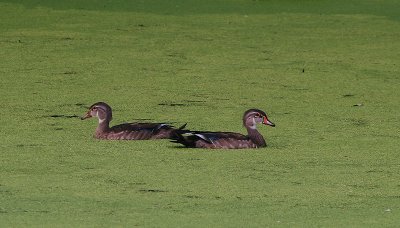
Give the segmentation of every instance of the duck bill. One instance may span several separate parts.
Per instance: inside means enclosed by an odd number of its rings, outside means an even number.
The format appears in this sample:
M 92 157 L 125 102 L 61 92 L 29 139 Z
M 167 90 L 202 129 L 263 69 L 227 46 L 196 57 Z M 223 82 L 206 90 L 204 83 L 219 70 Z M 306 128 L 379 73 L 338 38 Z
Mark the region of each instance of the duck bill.
M 263 123 L 264 125 L 268 125 L 272 127 L 275 127 L 275 124 L 268 120 L 267 117 L 264 117 Z
M 82 115 L 81 120 L 84 120 L 92 117 L 93 116 L 89 113 L 91 112 L 86 113 L 83 117 Z

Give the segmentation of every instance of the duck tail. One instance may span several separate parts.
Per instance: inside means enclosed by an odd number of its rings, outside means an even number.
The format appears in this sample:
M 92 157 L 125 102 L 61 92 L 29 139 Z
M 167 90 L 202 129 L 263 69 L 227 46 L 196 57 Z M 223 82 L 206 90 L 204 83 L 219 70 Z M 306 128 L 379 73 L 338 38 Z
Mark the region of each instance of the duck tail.
M 187 123 L 186 123 L 184 124 L 178 128 L 174 129 L 172 129 L 170 137 L 170 139 L 175 140 L 181 139 L 179 138 L 184 136 L 181 135 L 190 131 L 188 130 L 183 129 L 186 127 Z
M 180 127 L 176 130 L 182 130 L 186 127 L 187 123 L 184 124 Z
M 187 147 L 193 147 L 193 142 L 192 142 L 185 137 L 184 134 L 192 132 L 189 130 L 185 130 L 186 125 L 186 123 L 179 128 L 175 130 L 174 131 L 170 142 L 175 143 L 181 144 Z

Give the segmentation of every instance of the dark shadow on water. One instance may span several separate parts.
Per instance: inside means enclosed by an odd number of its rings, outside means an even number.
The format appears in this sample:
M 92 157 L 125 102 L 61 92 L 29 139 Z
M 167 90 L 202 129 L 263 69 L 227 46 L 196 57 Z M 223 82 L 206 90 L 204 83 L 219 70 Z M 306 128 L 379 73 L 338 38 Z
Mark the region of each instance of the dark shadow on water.
M 361 119 L 350 119 L 350 120 L 352 124 L 353 125 L 359 127 L 361 127 L 368 126 L 369 122 L 367 120 Z
M 33 147 L 44 146 L 41 144 L 18 144 L 15 146 L 21 148 L 24 147 Z
M 178 102 L 168 101 L 160 103 L 157 105 L 164 106 L 172 106 L 170 107 L 179 106 L 185 107 L 188 106 L 202 106 L 206 105 L 206 101 L 202 100 L 183 100 L 182 102 Z
M 139 192 L 150 193 L 162 193 L 167 192 L 166 190 L 156 189 L 140 189 Z
M 56 114 L 52 114 L 54 115 L 44 116 L 46 118 L 80 118 L 80 116 L 76 115 L 70 115 Z
M 78 73 L 75 71 L 67 71 L 61 74 L 68 75 L 74 75 Z
M 185 102 L 192 103 L 204 103 L 207 101 L 199 100 L 184 100 Z
M 194 199 L 198 199 L 203 198 L 201 196 L 193 195 L 183 195 L 184 198 Z
M 188 106 L 188 105 L 180 103 L 160 103 L 157 105 L 164 106 L 173 106 L 171 107 L 176 106 Z
M 90 107 L 82 103 L 76 103 L 75 105 L 79 107 L 83 107 L 88 109 Z

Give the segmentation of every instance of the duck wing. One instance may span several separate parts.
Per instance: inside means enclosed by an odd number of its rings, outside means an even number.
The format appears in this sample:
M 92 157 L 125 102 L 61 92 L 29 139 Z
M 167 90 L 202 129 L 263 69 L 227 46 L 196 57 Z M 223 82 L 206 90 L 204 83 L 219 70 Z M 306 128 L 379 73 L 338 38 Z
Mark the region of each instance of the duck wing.
M 215 148 L 236 148 L 249 147 L 252 145 L 244 145 L 249 142 L 249 137 L 239 133 L 229 132 L 221 132 L 199 131 L 188 131 L 183 133 L 177 132 L 176 137 L 178 138 L 171 142 L 182 144 L 187 147 Z
M 217 132 L 199 131 L 190 132 L 190 134 L 191 134 L 197 138 L 199 140 L 203 140 L 209 143 L 212 143 L 218 140 L 223 139 L 242 140 L 246 140 L 249 138 L 248 137 L 239 133 L 231 132 Z
M 118 125 L 111 127 L 111 130 L 115 132 L 126 131 L 147 131 L 156 132 L 160 130 L 161 129 L 170 129 L 174 128 L 172 126 L 165 123 L 138 123 L 134 122 L 136 123 L 127 123 Z
M 166 138 L 170 138 L 170 133 L 174 128 L 170 125 L 163 123 L 126 123 L 124 124 L 117 125 L 110 128 L 110 132 L 108 133 L 107 138 L 112 139 L 138 140 L 156 139 Z

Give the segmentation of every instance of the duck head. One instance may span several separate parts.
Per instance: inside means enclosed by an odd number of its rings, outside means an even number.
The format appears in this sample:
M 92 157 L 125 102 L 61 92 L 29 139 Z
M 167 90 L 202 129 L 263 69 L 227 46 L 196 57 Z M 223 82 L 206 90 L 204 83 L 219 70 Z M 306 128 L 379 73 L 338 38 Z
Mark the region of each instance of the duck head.
M 272 127 L 275 127 L 275 124 L 271 122 L 268 118 L 266 113 L 264 111 L 257 109 L 248 109 L 244 114 L 243 119 L 243 123 L 246 128 L 255 129 L 256 129 L 256 125 L 260 123 L 266 125 L 268 125 Z
M 85 115 L 81 117 L 82 120 L 93 117 L 97 117 L 99 119 L 99 123 L 106 121 L 108 122 L 112 120 L 112 111 L 111 107 L 107 104 L 103 102 L 97 102 L 90 107 L 88 111 Z

